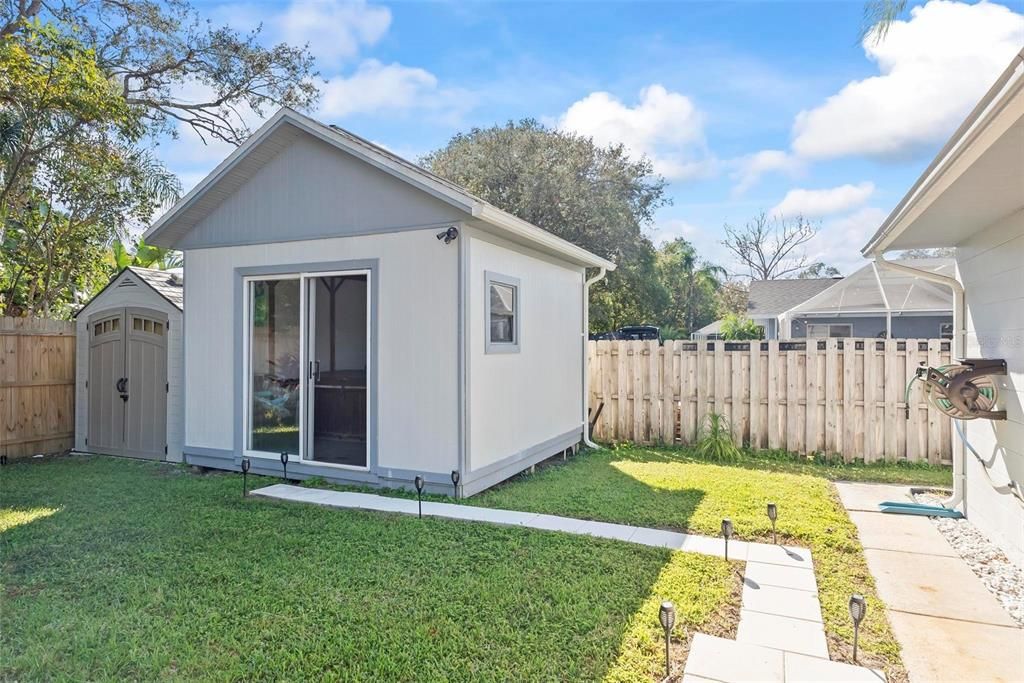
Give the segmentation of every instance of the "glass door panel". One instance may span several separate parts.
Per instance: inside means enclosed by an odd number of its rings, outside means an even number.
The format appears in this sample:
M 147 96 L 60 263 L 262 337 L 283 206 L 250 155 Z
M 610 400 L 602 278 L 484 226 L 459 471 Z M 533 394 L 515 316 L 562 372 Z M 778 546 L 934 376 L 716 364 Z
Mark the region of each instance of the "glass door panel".
M 315 276 L 307 278 L 307 298 L 310 324 L 308 346 L 310 389 L 307 418 L 311 426 L 306 457 L 315 461 L 362 468 L 367 466 L 367 428 L 368 312 L 368 276 L 364 273 Z
M 250 281 L 249 337 L 250 355 L 249 369 L 250 399 L 249 449 L 260 452 L 299 454 L 300 438 L 300 376 L 301 320 L 300 281 L 296 279 L 274 279 Z

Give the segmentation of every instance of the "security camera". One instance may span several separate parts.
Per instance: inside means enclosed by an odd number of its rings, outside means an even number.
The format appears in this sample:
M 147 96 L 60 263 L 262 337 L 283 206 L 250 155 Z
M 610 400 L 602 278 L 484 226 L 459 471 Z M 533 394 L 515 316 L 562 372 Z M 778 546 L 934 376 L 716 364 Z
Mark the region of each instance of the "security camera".
M 443 240 L 445 244 L 449 244 L 458 237 L 459 233 L 456 227 L 452 226 L 443 231 L 439 232 L 436 236 L 439 241 Z

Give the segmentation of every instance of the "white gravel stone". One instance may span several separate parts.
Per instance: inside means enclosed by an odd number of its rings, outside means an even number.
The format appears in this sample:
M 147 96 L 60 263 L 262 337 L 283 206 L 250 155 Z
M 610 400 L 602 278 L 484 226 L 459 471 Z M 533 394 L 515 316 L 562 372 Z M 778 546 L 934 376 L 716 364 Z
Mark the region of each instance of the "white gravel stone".
M 967 519 L 960 519 L 933 517 L 932 520 L 950 544 L 996 597 L 1000 603 L 1013 619 L 1024 626 L 1024 573 L 1015 565 Z M 932 505 L 939 505 L 942 499 L 930 493 L 922 493 L 915 496 L 917 502 Z

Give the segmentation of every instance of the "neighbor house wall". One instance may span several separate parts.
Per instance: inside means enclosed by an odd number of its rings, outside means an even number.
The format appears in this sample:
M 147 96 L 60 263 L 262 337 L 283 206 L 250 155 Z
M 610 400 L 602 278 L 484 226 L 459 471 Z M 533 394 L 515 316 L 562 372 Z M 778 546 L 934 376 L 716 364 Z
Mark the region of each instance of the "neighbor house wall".
M 884 315 L 880 316 L 849 316 L 804 318 L 800 317 L 791 319 L 791 338 L 806 338 L 806 324 L 852 324 L 852 337 L 868 338 L 877 337 L 886 330 L 886 320 Z M 903 339 L 919 339 L 940 338 L 940 323 L 952 323 L 952 313 L 946 315 L 903 315 L 893 314 L 891 325 L 892 329 L 892 338 Z
M 153 309 L 164 313 L 168 316 L 169 328 L 167 332 L 167 381 L 168 385 L 166 433 L 168 450 L 166 459 L 175 463 L 183 460 L 184 428 L 184 395 L 183 316 L 179 309 L 157 293 L 139 277 L 128 272 L 120 276 L 119 281 L 102 292 L 80 311 L 76 319 L 76 358 L 75 450 L 88 451 L 89 399 L 86 383 L 89 377 L 89 344 L 90 340 L 88 321 L 91 316 L 104 311 L 129 307 Z M 136 286 L 118 287 L 126 278 L 134 281 Z
M 977 233 L 956 248 L 959 276 L 965 288 L 967 333 L 965 357 L 1005 358 L 1009 372 L 1006 377 L 998 378 L 1002 406 L 1008 413 L 1007 421 L 972 420 L 965 423 L 968 440 L 981 457 L 990 462 L 989 474 L 997 486 L 1004 487 L 1008 479 L 1024 483 L 1024 336 L 1024 209 Z M 993 488 L 982 465 L 968 452 L 966 456 L 966 485 L 965 512 L 970 521 L 1005 551 L 1017 565 L 1024 566 L 1024 507 L 1010 494 Z
M 476 492 L 580 441 L 582 430 L 582 304 L 584 271 L 511 244 L 472 228 L 463 236 L 465 301 L 464 322 L 467 345 L 467 460 L 463 477 L 468 493 Z M 512 353 L 486 353 L 485 340 L 489 316 L 486 280 L 488 271 L 519 280 L 520 351 Z
M 445 483 L 458 462 L 458 247 L 438 242 L 432 229 L 360 236 L 191 250 L 186 253 L 186 377 L 189 398 L 185 413 L 186 453 L 195 463 L 218 466 L 216 459 L 232 463 L 241 457 L 243 444 L 235 436 L 242 417 L 235 408 L 242 388 L 235 375 L 244 350 L 235 325 L 240 310 L 238 273 L 280 269 L 283 264 L 296 264 L 293 270 L 339 266 L 349 262 L 375 262 L 377 288 L 377 340 L 376 471 L 360 480 L 376 482 L 383 477 L 409 481 L 415 473 L 436 474 L 428 479 Z M 322 465 L 289 465 L 289 473 L 360 479 L 356 474 Z M 273 470 L 274 462 L 259 462 L 253 466 Z

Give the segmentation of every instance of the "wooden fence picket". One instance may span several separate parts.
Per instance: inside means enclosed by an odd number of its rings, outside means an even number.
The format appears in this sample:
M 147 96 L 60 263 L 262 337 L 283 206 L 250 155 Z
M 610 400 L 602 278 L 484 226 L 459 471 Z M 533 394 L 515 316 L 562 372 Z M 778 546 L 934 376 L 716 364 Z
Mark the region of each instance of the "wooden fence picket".
M 919 386 L 911 393 L 908 417 L 904 391 L 920 360 L 934 367 L 949 363 L 949 342 L 942 340 L 886 340 L 849 338 L 784 342 L 666 341 L 611 341 L 589 342 L 590 409 L 605 404 L 594 431 L 598 439 L 644 443 L 691 443 L 712 411 L 729 419 L 735 441 L 756 448 L 785 449 L 802 454 L 824 453 L 841 455 L 845 460 L 895 460 L 949 462 L 951 457 L 950 421 L 927 402 Z

